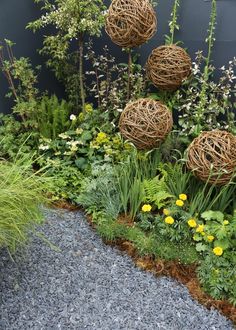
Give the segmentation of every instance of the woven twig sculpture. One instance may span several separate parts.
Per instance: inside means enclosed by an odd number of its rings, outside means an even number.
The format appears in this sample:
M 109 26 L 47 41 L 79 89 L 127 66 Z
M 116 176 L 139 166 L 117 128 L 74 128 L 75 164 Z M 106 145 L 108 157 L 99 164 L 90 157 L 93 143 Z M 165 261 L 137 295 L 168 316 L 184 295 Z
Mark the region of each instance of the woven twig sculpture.
M 139 149 L 152 149 L 159 146 L 171 130 L 173 125 L 173 120 L 171 111 L 162 103 L 151 99 L 143 98 L 128 104 L 122 113 L 119 122 L 119 128 L 122 135 L 131 142 Z
M 228 132 L 224 131 L 214 130 L 216 131 L 205 132 L 201 133 L 199 137 L 195 138 L 188 148 L 187 155 L 187 167 L 198 177 L 203 181 L 207 181 L 213 184 L 220 184 L 220 185 L 228 183 L 236 170 L 236 137 L 232 134 Z
M 146 42 L 155 34 L 157 25 L 157 21 L 155 12 L 152 6 L 148 0 L 113 0 L 109 8 L 105 28 L 107 33 L 110 37 L 113 42 L 118 45 L 122 47 L 130 48 L 138 46 Z
M 185 79 L 190 75 L 191 71 L 191 59 L 184 49 L 178 46 L 174 45 L 169 45 L 165 46 L 161 46 L 153 50 L 147 61 L 146 68 L 148 77 L 152 82 L 155 86 L 161 90 L 168 91 L 174 91 L 180 87 L 184 79 Z

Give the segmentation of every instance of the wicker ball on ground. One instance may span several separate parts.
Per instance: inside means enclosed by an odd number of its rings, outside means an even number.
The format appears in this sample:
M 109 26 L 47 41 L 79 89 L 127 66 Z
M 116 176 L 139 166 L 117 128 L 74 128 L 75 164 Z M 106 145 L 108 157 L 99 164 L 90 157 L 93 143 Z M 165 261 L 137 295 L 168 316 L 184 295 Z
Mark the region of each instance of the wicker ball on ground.
M 226 131 L 215 130 L 215 131 L 206 132 L 202 132 L 199 137 L 195 138 L 188 148 L 187 155 L 187 167 L 201 180 L 209 183 L 222 185 L 228 183 L 231 179 L 236 170 L 236 137 L 232 134 Z
M 146 68 L 148 77 L 152 82 L 154 86 L 161 90 L 168 91 L 174 91 L 178 89 L 186 78 L 190 75 L 191 71 L 192 62 L 190 57 L 183 48 L 175 45 L 168 45 L 166 46 L 161 46 L 153 50 L 147 61 Z
M 162 103 L 151 99 L 143 98 L 128 104 L 122 113 L 119 122 L 119 128 L 122 135 L 131 142 L 139 149 L 147 149 L 149 150 L 159 146 L 171 130 L 173 125 L 173 119 L 171 111 Z
M 155 34 L 157 25 L 157 21 L 155 12 L 152 6 L 148 0 L 113 0 L 109 8 L 105 28 L 107 33 L 110 37 L 113 42 L 118 45 L 122 47 L 130 48 L 138 46 L 146 42 Z

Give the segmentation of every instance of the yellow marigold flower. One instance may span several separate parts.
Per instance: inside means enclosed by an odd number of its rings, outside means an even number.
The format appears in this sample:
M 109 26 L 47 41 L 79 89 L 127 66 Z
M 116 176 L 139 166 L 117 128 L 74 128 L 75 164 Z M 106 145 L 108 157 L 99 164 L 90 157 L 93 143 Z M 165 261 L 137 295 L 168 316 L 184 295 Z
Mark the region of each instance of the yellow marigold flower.
M 173 217 L 169 216 L 165 218 L 165 222 L 166 224 L 170 224 L 170 225 L 174 223 L 175 221 Z
M 221 256 L 223 253 L 223 249 L 222 248 L 218 246 L 219 247 L 216 247 L 213 249 L 213 253 L 218 256 Z
M 179 197 L 180 200 L 185 201 L 187 200 L 187 195 L 185 194 L 180 194 Z
M 224 225 L 228 225 L 229 223 L 229 221 L 228 220 L 224 220 L 223 223 Z
M 196 232 L 201 233 L 204 231 L 204 225 L 198 225 L 197 230 L 196 228 Z
M 167 209 L 163 209 L 163 214 L 167 216 L 170 215 L 170 211 Z
M 188 220 L 188 224 L 191 228 L 195 228 L 197 225 L 196 221 L 194 220 L 196 219 L 190 219 Z
M 149 204 L 144 204 L 142 207 L 142 211 L 145 212 L 150 212 L 152 208 L 153 207 Z
M 177 201 L 176 199 L 176 205 L 180 207 L 184 206 L 184 202 L 182 200 L 178 199 Z
M 213 241 L 215 237 L 212 235 L 208 235 L 207 238 L 208 241 L 211 242 Z

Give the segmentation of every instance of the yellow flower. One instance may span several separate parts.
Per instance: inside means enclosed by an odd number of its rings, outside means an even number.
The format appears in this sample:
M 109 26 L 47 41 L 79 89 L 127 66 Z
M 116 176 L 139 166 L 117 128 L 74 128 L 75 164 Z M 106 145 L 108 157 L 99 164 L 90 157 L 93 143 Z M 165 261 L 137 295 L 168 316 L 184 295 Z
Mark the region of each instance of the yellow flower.
M 180 194 L 179 197 L 180 200 L 185 201 L 187 200 L 187 195 L 185 194 Z
M 91 104 L 86 104 L 85 106 L 85 110 L 87 113 L 91 113 L 93 110 L 93 106 L 92 108 Z
M 98 144 L 102 144 L 108 142 L 109 140 L 106 133 L 102 132 L 100 132 L 97 134 L 96 141 Z
M 228 220 L 224 220 L 223 223 L 224 225 L 228 225 L 229 223 L 229 221 Z
M 205 232 L 204 231 L 200 233 L 202 234 L 200 235 L 205 236 Z
M 142 207 L 142 211 L 145 212 L 150 212 L 152 208 L 153 207 L 149 204 L 144 204 Z
M 170 225 L 174 223 L 175 221 L 173 217 L 169 216 L 165 218 L 165 222 L 166 224 L 170 224 Z
M 213 250 L 214 254 L 218 256 L 221 256 L 223 253 L 223 249 L 220 247 L 215 247 Z
M 163 209 L 163 214 L 167 216 L 170 215 L 170 211 L 167 209 Z
M 191 228 L 195 228 L 197 225 L 196 221 L 194 220 L 196 219 L 190 219 L 188 220 L 188 224 Z
M 196 228 L 196 232 L 201 233 L 204 231 L 204 225 L 198 225 L 197 230 Z
M 184 206 L 184 202 L 182 200 L 178 199 L 177 201 L 176 199 L 176 205 L 180 207 Z
M 208 235 L 207 238 L 208 241 L 211 242 L 213 241 L 215 237 L 211 235 Z

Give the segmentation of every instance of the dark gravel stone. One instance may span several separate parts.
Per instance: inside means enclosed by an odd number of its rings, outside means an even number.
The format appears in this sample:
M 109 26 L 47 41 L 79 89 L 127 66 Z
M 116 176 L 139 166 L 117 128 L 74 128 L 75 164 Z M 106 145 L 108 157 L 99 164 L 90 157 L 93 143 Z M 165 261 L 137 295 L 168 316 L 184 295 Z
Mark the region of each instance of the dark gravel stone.
M 186 288 L 170 278 L 155 278 L 152 274 L 142 271 L 135 267 L 130 258 L 111 247 L 104 245 L 102 241 L 89 226 L 81 212 L 73 212 L 51 210 L 46 212 L 48 222 L 40 229 L 51 243 L 61 250 L 59 251 L 43 241 L 38 237 L 34 237 L 23 257 L 13 262 L 5 251 L 1 251 L 0 258 L 0 330 L 40 330 L 72 329 L 107 330 L 204 330 L 228 330 L 233 329 L 232 323 L 215 310 L 208 310 L 192 299 Z

